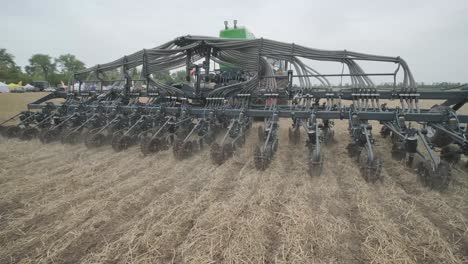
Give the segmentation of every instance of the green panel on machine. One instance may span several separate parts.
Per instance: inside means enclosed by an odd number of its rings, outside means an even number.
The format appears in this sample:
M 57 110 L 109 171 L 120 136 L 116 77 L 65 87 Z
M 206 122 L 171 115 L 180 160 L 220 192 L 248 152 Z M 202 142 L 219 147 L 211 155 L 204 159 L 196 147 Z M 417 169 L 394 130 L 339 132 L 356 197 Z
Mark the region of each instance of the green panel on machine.
M 235 19 L 234 23 L 234 27 L 232 28 L 228 28 L 228 25 L 226 20 L 225 23 L 225 29 L 221 30 L 219 34 L 220 39 L 221 38 L 240 39 L 255 39 L 255 38 L 254 34 L 249 31 L 246 27 L 239 27 L 237 26 L 237 22 Z M 231 66 L 220 64 L 220 69 L 224 71 L 232 70 L 235 68 L 229 67 Z
M 255 37 L 247 28 L 243 27 L 239 27 L 235 28 L 231 28 L 225 29 L 220 31 L 219 36 L 219 37 L 223 38 L 242 39 L 255 39 Z

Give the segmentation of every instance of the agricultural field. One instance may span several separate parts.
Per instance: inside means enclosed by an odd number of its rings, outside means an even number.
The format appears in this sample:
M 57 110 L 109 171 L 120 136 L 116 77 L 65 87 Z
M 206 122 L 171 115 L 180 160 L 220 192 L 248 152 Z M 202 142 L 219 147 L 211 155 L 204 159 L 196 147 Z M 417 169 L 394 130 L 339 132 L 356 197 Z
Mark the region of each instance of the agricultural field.
M 170 149 L 144 158 L 137 146 L 116 154 L 110 146 L 89 150 L 82 144 L 72 146 L 55 143 L 44 145 L 37 140 L 26 141 L 0 138 L 0 263 L 468 263 L 468 174 L 462 163 L 452 167 L 454 181 L 445 192 L 431 191 L 420 184 L 415 173 L 401 163 L 392 160 L 390 153 L 391 143 L 378 134 L 378 125 L 374 125 L 377 151 L 383 160 L 383 183 L 370 184 L 365 182 L 354 159 L 347 154 L 346 146 L 349 142 L 346 121 L 336 121 L 335 132 L 336 143 L 325 147 L 324 173 L 319 177 L 310 177 L 307 172 L 307 147 L 288 145 L 288 120 L 280 120 L 279 149 L 271 165 L 264 171 L 257 171 L 252 160 L 253 146 L 257 143 L 256 122 L 244 147 L 235 152 L 235 156 L 220 167 L 212 164 L 208 147 L 196 155 L 183 161 L 175 160 Z M 25 107 L 26 103 L 44 95 L 39 93 L 27 94 L 0 94 L 0 120 L 4 120 Z

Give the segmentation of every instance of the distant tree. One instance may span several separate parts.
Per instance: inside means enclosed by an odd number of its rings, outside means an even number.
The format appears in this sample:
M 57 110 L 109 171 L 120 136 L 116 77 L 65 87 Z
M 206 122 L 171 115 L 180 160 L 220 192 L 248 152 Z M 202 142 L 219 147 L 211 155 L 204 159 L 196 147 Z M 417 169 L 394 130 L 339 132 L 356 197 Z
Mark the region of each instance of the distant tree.
M 31 81 L 31 78 L 27 75 L 22 72 L 20 67 L 16 65 L 13 55 L 7 52 L 7 50 L 2 48 L 1 50 L 0 48 L 0 81 L 2 81 L 8 83 L 14 82 L 15 83 L 22 81 L 23 83 L 27 83 Z
M 34 77 L 37 77 L 40 73 L 45 80 L 49 81 L 49 76 L 54 73 L 56 69 L 56 64 L 52 63 L 52 59 L 49 55 L 41 54 L 34 54 L 29 60 L 29 65 L 25 67 L 26 72 L 30 75 Z
M 59 56 L 59 57 L 55 59 L 55 63 L 58 69 L 61 73 L 66 73 L 68 74 L 76 72 L 85 69 L 85 64 L 81 61 L 77 59 L 75 55 L 69 54 L 64 54 Z
M 64 84 L 68 84 L 69 79 L 70 75 L 64 73 L 60 73 L 54 72 L 49 74 L 48 81 L 50 84 L 50 85 L 55 87 L 56 86 L 60 84 L 62 83 L 60 82 L 64 82 Z
M 117 68 L 119 69 L 115 69 L 108 71 L 104 72 L 102 76 L 105 81 L 109 81 L 123 79 L 122 73 L 121 69 Z
M 155 73 L 153 73 L 153 78 L 163 82 L 167 84 L 173 84 L 174 82 L 169 71 L 169 70 L 165 71 L 159 71 Z
M 4 70 L 11 69 L 17 67 L 15 62 L 14 61 L 14 56 L 6 51 L 7 50 L 3 48 L 1 49 L 0 50 L 0 70 Z
M 63 54 L 54 60 L 55 62 L 56 68 L 57 68 L 59 72 L 52 75 L 51 78 L 50 82 L 54 83 L 57 82 L 57 84 L 61 82 L 62 81 L 66 83 L 70 80 L 73 74 L 77 72 L 85 69 L 85 65 L 83 62 L 76 58 L 76 56 L 71 54 Z
M 136 79 L 141 79 L 141 70 L 140 70 L 137 68 L 132 68 L 134 69 L 130 70 L 130 74 L 131 78 L 135 80 Z
M 185 83 L 186 81 L 186 72 L 185 70 L 182 70 L 175 72 L 171 74 L 171 78 L 172 77 L 174 83 Z

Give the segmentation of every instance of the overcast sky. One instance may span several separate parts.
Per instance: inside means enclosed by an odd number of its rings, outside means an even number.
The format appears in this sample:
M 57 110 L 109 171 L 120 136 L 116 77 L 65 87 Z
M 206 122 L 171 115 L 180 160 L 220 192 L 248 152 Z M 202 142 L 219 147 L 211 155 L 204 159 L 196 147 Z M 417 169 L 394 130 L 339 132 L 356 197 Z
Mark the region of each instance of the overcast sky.
M 256 36 L 304 45 L 312 48 L 350 50 L 392 56 L 400 56 L 408 62 L 417 81 L 432 82 L 445 81 L 468 82 L 468 0 L 433 1 L 429 0 L 355 1 L 294 1 L 290 0 L 274 1 L 237 0 L 225 1 L 204 1 L 150 0 L 146 1 L 88 0 L 65 1 L 61 0 L 0 0 L 0 48 L 5 48 L 14 55 L 18 64 L 22 66 L 26 65 L 30 56 L 35 53 L 45 53 L 54 57 L 66 53 L 73 53 L 88 66 L 104 63 L 144 48 L 150 48 L 179 36 L 188 34 L 217 36 L 225 20 L 237 19 L 240 25 L 246 25 Z M 321 71 L 329 74 L 328 67 Z M 370 73 L 373 69 L 365 68 Z

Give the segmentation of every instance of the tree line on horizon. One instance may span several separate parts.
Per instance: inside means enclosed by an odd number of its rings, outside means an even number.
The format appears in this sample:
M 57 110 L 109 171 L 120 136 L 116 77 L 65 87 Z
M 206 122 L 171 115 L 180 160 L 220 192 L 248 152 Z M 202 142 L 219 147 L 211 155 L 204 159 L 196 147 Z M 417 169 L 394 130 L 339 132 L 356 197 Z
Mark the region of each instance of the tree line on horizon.
M 57 86 L 62 82 L 66 84 L 72 79 L 73 73 L 82 70 L 86 68 L 85 63 L 80 60 L 73 54 L 64 54 L 54 58 L 46 54 L 33 54 L 29 60 L 29 64 L 24 67 L 24 69 L 16 64 L 14 55 L 8 53 L 6 49 L 0 47 L 0 81 L 6 83 L 17 83 L 21 81 L 23 84 L 30 83 L 34 81 L 47 81 L 52 86 Z M 181 71 L 178 71 L 171 74 L 169 71 L 160 73 L 158 73 L 157 79 L 169 84 L 185 81 L 185 70 Z M 106 79 L 110 80 L 114 79 L 118 79 L 121 74 L 119 70 L 117 69 L 106 73 Z M 139 79 L 141 73 L 139 69 L 136 68 L 131 70 L 131 74 L 134 79 Z
M 0 81 L 7 83 L 17 83 L 21 81 L 23 84 L 30 83 L 33 81 L 48 81 L 51 85 L 56 86 L 62 82 L 68 83 L 74 72 L 85 69 L 85 64 L 74 55 L 70 54 L 64 54 L 54 58 L 46 54 L 33 54 L 29 60 L 29 64 L 22 68 L 15 63 L 15 58 L 12 54 L 8 53 L 6 49 L 0 47 Z

